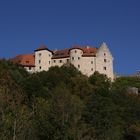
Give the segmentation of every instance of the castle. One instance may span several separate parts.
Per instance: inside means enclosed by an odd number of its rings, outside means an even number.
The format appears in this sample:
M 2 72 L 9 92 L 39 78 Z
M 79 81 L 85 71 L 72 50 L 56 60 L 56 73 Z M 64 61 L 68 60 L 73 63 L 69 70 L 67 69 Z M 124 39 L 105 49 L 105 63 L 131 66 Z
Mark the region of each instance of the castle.
M 113 58 L 111 53 L 106 43 L 102 43 L 100 47 L 98 48 L 88 46 L 84 46 L 82 47 L 78 45 L 72 47 L 67 49 L 60 50 L 56 50 L 54 51 L 50 50 L 44 45 L 35 50 L 34 54 L 29 54 L 19 55 L 14 58 L 11 59 L 12 62 L 17 63 L 23 66 L 27 71 L 31 73 L 43 71 L 48 71 L 50 67 L 55 66 L 61 66 L 66 63 L 70 63 L 72 64 L 80 71 L 85 75 L 89 76 L 93 74 L 96 70 L 97 71 L 102 74 L 104 74 L 108 77 L 113 81 L 114 77 L 113 70 Z

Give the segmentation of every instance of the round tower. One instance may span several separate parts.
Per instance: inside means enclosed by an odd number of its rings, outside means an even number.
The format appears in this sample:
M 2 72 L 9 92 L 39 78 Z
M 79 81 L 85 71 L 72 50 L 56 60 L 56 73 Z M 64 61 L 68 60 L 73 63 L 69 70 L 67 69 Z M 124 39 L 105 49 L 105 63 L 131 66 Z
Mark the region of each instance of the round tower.
M 82 65 L 82 56 L 83 52 L 81 48 L 79 47 L 74 47 L 70 49 L 70 60 L 71 64 L 73 64 L 79 71 L 81 69 Z

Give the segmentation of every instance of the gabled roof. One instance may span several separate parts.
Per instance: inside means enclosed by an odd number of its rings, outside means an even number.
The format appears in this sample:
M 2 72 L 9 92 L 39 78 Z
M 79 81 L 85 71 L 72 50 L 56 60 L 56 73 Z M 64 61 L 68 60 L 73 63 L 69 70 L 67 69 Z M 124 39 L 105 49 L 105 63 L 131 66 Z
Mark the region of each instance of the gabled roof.
M 34 50 L 36 51 L 34 52 L 43 50 L 47 50 L 51 52 L 52 52 L 52 51 L 48 49 L 46 45 L 41 45 L 38 49 Z
M 34 54 L 25 54 L 23 55 L 18 55 L 14 58 L 10 59 L 11 62 L 22 65 L 23 66 L 31 67 L 35 67 L 35 58 Z

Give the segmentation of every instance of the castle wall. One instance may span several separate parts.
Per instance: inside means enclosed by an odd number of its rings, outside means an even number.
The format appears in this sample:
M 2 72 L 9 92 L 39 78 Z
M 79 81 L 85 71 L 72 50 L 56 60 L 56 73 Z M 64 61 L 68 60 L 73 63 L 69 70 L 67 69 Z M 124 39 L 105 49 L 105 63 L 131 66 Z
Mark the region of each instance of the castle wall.
M 81 60 L 81 67 L 80 71 L 84 74 L 88 76 L 92 75 L 95 71 L 96 67 L 95 65 L 96 61 L 95 63 L 95 57 L 82 57 Z
M 78 70 L 81 70 L 82 66 L 82 57 L 83 51 L 80 49 L 71 49 L 70 52 L 70 63 L 74 65 Z
M 53 55 L 51 51 L 45 50 L 35 51 L 35 71 L 38 72 L 43 70 L 47 71 L 51 66 L 58 66 L 60 67 L 68 62 L 69 63 L 73 64 L 76 68 L 84 74 L 88 76 L 92 75 L 95 71 L 98 71 L 99 73 L 107 75 L 107 77 L 111 78 L 112 82 L 114 78 L 113 69 L 113 59 L 112 55 L 107 46 L 105 43 L 103 43 L 98 50 L 95 56 L 89 54 L 89 56 L 87 55 L 88 56 L 83 55 L 83 50 L 78 48 L 74 48 L 70 49 L 70 57 L 64 58 L 58 58 L 52 59 L 52 55 Z
M 51 57 L 52 59 L 52 52 L 51 52 L 47 50 L 39 50 L 41 51 L 36 51 L 35 54 L 35 67 L 36 65 L 35 70 L 37 72 L 44 71 L 42 70 L 46 71 L 52 66 L 51 62 L 52 63 L 51 59 L 52 61 Z
M 88 76 L 89 76 L 94 73 L 96 68 L 95 67 L 95 62 L 96 64 L 95 60 L 95 57 L 91 56 L 93 57 L 89 56 L 90 57 L 81 56 L 83 55 L 83 51 L 80 49 L 72 49 L 70 52 L 70 60 L 71 64 L 72 64 L 80 71 L 84 74 Z
M 96 71 L 100 72 L 99 73 L 107 75 L 112 80 L 114 79 L 113 68 L 113 58 L 110 51 L 109 50 L 106 44 L 104 43 L 103 43 L 98 50 L 97 54 L 96 55 Z
M 56 59 L 52 59 L 52 66 L 59 66 L 60 67 L 70 61 L 70 58 L 68 57 L 66 58 L 62 58 Z

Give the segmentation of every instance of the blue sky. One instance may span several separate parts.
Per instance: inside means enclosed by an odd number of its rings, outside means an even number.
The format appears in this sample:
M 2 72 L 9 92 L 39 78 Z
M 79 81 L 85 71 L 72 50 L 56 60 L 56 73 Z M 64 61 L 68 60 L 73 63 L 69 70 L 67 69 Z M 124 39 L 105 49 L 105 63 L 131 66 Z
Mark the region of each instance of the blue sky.
M 103 41 L 107 43 L 114 57 L 114 71 L 119 74 L 133 74 L 137 72 L 140 68 L 140 4 L 140 0 L 0 0 L 0 57 L 5 57 L 7 58 L 12 57 L 18 54 L 32 53 L 40 44 L 46 44 L 49 49 L 59 49 L 66 48 L 70 47 L 75 44 L 85 45 L 89 45 L 99 47 Z

